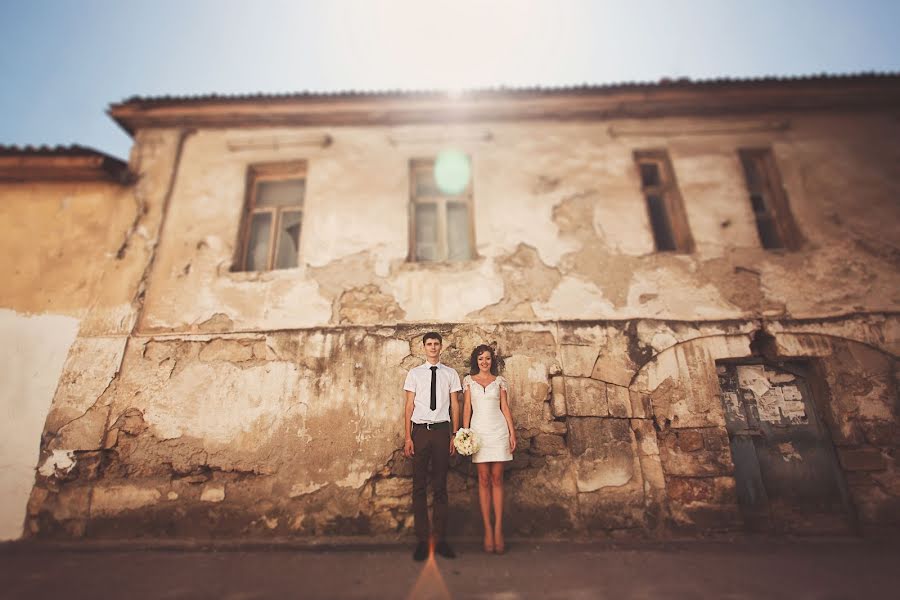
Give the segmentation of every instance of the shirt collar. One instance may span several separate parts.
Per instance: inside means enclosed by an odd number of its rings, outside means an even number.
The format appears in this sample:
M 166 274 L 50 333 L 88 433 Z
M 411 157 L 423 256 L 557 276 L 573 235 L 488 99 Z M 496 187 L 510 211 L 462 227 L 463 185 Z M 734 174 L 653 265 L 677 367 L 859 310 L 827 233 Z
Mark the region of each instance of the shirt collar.
M 444 365 L 440 362 L 440 361 L 436 364 L 433 365 L 426 360 L 423 364 L 422 367 L 426 369 L 430 369 L 430 367 L 434 366 L 440 368 Z

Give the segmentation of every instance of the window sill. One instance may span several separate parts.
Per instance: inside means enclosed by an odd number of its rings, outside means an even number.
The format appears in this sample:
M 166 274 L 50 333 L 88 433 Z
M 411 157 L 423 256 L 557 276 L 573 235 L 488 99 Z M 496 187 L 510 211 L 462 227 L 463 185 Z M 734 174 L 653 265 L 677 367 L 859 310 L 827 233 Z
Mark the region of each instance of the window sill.
M 405 261 L 399 265 L 399 271 L 427 271 L 450 272 L 457 272 L 471 270 L 475 268 L 479 268 L 485 263 L 485 257 L 477 256 L 471 259 L 460 261 Z
M 274 281 L 291 280 L 305 277 L 305 266 L 299 266 L 293 268 L 262 271 L 234 271 L 230 269 L 226 269 L 219 272 L 219 277 L 225 278 L 235 282 L 267 282 Z

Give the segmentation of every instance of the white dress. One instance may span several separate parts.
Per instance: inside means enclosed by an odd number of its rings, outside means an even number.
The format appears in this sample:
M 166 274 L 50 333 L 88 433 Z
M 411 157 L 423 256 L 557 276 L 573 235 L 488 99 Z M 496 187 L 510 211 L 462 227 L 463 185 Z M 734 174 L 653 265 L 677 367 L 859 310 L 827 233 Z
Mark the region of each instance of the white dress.
M 509 432 L 506 420 L 500 408 L 500 393 L 501 389 L 508 391 L 508 385 L 503 377 L 497 376 L 493 382 L 483 387 L 470 376 L 466 376 L 462 384 L 469 387 L 472 409 L 472 415 L 470 427 L 474 432 L 480 448 L 472 457 L 473 463 L 512 461 L 512 454 L 509 447 Z

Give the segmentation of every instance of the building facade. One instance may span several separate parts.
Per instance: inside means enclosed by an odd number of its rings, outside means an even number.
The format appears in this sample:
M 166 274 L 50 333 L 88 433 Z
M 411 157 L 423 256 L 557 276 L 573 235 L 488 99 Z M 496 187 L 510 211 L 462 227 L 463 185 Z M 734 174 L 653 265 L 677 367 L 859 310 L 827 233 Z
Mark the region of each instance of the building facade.
M 900 279 L 896 224 L 900 215 L 900 78 L 889 75 L 475 92 L 458 95 L 407 93 L 129 99 L 110 108 L 110 115 L 135 138 L 127 176 L 83 187 L 26 176 L 12 162 L 1 171 L 6 255 L 2 317 L 16 344 L 7 345 L 9 407 L 27 405 L 32 424 L 17 443 L 37 454 L 37 474 L 7 519 L 35 537 L 406 535 L 411 529 L 411 464 L 402 456 L 403 378 L 422 358 L 421 334 L 434 329 L 445 335 L 444 361 L 465 375 L 470 349 L 489 342 L 503 359 L 520 446 L 506 474 L 509 533 L 539 536 L 756 530 L 842 533 L 896 530 L 900 520 L 898 371 Z M 450 471 L 451 528 L 461 536 L 478 532 L 476 479 L 469 461 L 459 457 Z

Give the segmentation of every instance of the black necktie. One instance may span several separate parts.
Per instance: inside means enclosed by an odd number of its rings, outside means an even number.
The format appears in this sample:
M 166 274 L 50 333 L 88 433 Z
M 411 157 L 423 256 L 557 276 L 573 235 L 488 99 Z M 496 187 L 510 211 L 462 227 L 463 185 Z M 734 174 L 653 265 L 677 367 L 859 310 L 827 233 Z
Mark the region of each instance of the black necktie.
M 436 410 L 437 399 L 436 386 L 436 376 L 437 366 L 430 366 L 431 372 L 430 395 L 430 408 L 432 411 Z

